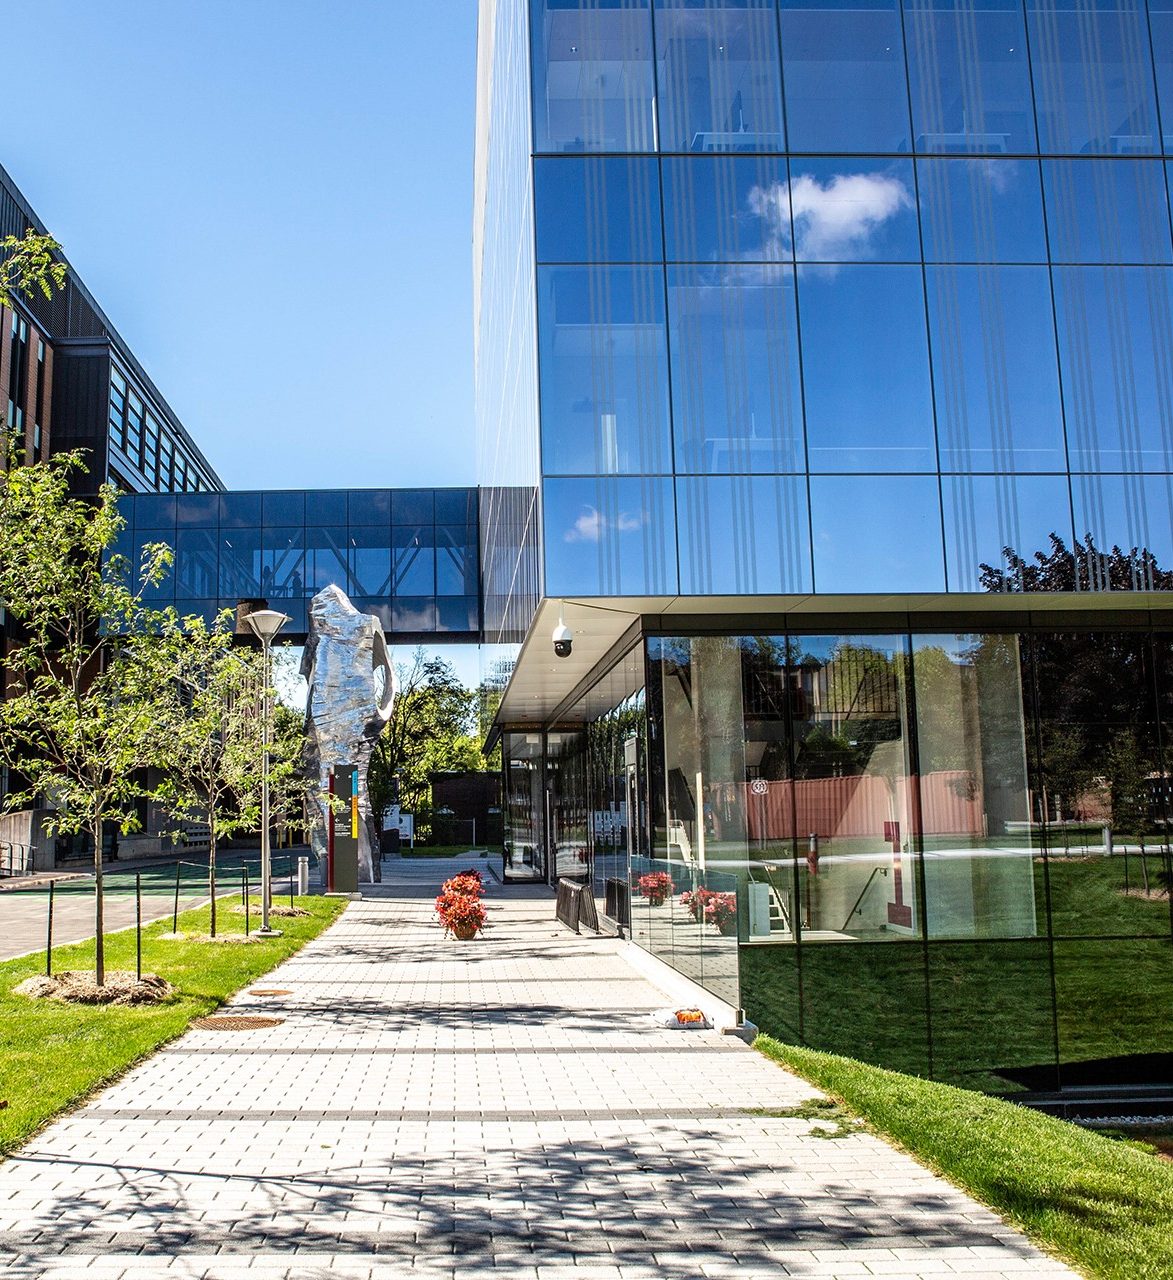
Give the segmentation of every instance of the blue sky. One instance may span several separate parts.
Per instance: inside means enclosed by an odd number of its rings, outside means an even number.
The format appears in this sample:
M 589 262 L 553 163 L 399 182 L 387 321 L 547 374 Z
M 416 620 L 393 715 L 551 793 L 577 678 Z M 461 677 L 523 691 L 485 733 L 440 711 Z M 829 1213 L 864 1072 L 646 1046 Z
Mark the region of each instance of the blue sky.
M 476 0 L 164 0 L 40 0 L 36 5 L 4 6 L 5 92 L 0 159 L 65 248 L 72 262 L 230 488 L 472 484 L 471 204 L 475 93 Z

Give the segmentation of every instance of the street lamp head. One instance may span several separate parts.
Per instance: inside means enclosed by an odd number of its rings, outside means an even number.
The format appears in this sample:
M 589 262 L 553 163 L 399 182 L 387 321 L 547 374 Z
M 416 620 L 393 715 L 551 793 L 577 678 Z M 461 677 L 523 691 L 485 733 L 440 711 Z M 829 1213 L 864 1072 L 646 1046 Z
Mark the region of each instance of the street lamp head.
M 254 611 L 246 615 L 245 620 L 251 628 L 255 635 L 264 642 L 271 641 L 284 625 L 290 620 L 289 616 L 274 610 L 263 609 Z

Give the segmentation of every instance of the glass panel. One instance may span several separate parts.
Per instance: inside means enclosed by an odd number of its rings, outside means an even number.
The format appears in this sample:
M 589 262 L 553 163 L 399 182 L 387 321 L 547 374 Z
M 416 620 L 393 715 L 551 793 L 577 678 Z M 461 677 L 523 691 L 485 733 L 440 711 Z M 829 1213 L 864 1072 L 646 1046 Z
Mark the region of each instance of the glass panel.
M 1052 261 L 1059 262 L 1086 262 L 1169 263 L 1173 258 L 1173 249 L 1163 162 L 1158 161 L 1098 160 L 1044 161 L 1043 170 Z
M 539 269 L 539 341 L 543 468 L 547 474 L 668 472 L 671 467 L 663 277 L 661 269 L 620 267 L 563 267 Z
M 1173 475 L 1148 476 L 1128 475 L 1077 475 L 1072 478 L 1076 534 L 1079 540 L 1080 585 L 1089 590 L 1173 590 Z
M 822 152 L 907 152 L 911 146 L 904 50 L 899 7 L 893 0 L 863 0 L 831 6 L 804 0 L 780 0 L 781 36 L 787 124 L 790 150 Z
M 791 671 L 794 684 L 794 782 L 795 830 L 805 837 L 806 856 L 799 865 L 800 932 L 805 942 L 844 939 L 888 941 L 918 937 L 923 927 L 914 865 L 917 840 L 915 783 L 910 775 L 908 709 L 906 698 L 906 642 L 903 637 L 797 636 L 791 641 Z
M 306 529 L 305 580 L 307 594 L 311 595 L 330 585 L 337 585 L 345 589 L 348 584 L 346 541 L 345 529 L 311 527 Z
M 304 527 L 282 529 L 278 528 L 262 529 L 263 543 L 261 577 L 262 595 L 267 599 L 275 596 L 286 597 L 301 597 L 304 593 L 304 560 L 303 549 L 305 538 Z
M 1064 1088 L 1152 1083 L 1155 1077 L 1168 1079 L 1157 1063 L 1167 1062 L 1169 1050 L 1169 1010 L 1173 1005 L 1173 948 L 1167 940 L 1057 941 L 1054 950 L 1060 1082 Z
M 203 494 L 188 494 L 176 501 L 177 521 L 179 525 L 195 528 L 216 528 L 219 522 L 219 495 L 211 493 Z
M 388 526 L 355 526 L 350 528 L 348 538 L 349 546 L 348 557 L 351 586 L 355 594 L 377 597 L 389 596 L 392 592 L 391 563 L 391 532 Z
M 1041 150 L 1052 153 L 1123 155 L 1159 151 L 1151 53 L 1144 0 L 1116 0 L 1110 3 L 1077 3 L 1073 0 L 1027 0 L 1031 55 Z
M 537 152 L 603 151 L 655 151 L 653 48 L 649 0 L 609 0 L 605 5 L 583 0 L 532 0 L 530 29 L 533 53 L 534 147 Z
M 773 0 L 655 0 L 655 20 L 660 148 L 665 151 L 707 152 L 718 151 L 782 151 L 784 146 L 777 32 Z
M 1036 150 L 1034 115 L 1022 6 L 999 0 L 906 0 L 905 9 L 914 129 L 918 152 L 1030 153 Z
M 1053 270 L 1069 455 L 1073 471 L 1173 471 L 1173 273 L 1164 269 L 1068 267 Z
M 546 797 L 552 877 L 586 881 L 590 876 L 589 823 L 587 809 L 587 738 L 584 732 L 552 732 L 547 734 L 546 779 Z
M 1035 635 L 1029 647 L 1039 717 L 1038 746 L 1029 744 L 1033 815 L 1047 851 L 1052 929 L 1055 936 L 1170 935 L 1169 899 L 1161 890 L 1160 874 L 1169 866 L 1151 640 L 1146 634 L 1060 632 Z
M 346 524 L 346 492 L 325 490 L 311 491 L 305 493 L 306 519 L 308 523 L 320 526 Z
M 726 863 L 735 866 L 745 861 L 747 842 L 745 739 L 743 721 L 741 640 L 735 636 L 659 639 L 657 650 L 663 724 L 662 784 L 665 788 L 666 847 L 659 851 L 667 863 L 703 872 Z
M 930 471 L 937 467 L 921 269 L 870 265 L 803 271 L 798 278 L 809 458 L 812 471 Z
M 938 482 L 935 477 L 874 476 L 870 477 L 811 477 L 811 492 L 815 589 L 819 592 L 937 592 L 945 589 Z
M 215 597 L 219 592 L 218 561 L 219 536 L 214 530 L 181 528 L 176 536 L 176 557 L 173 571 L 176 585 L 176 595 L 188 597 Z
M 472 489 L 434 490 L 434 518 L 440 524 L 468 524 L 475 525 L 477 520 L 477 489 Z
M 392 607 L 392 629 L 396 631 L 409 632 L 432 632 L 436 630 L 436 610 L 434 598 L 429 597 L 395 597 Z
M 673 268 L 668 271 L 669 313 L 672 353 L 672 382 L 677 470 L 707 473 L 798 471 L 805 466 L 793 268 L 780 266 L 732 267 L 722 268 Z
M 164 494 L 140 494 L 133 497 L 134 520 L 137 526 L 171 530 L 164 540 L 174 546 L 174 531 L 176 523 L 177 501 L 174 495 Z
M 993 262 L 1047 262 L 1039 170 L 1037 161 L 998 159 L 934 159 L 917 161 L 925 255 L 926 261 Z
M 694 156 L 665 158 L 661 163 L 664 197 L 666 258 L 670 261 L 703 262 L 790 261 L 792 256 L 788 184 L 784 159 L 772 157 Z
M 1026 733 L 1017 636 L 1010 634 L 913 636 L 913 652 L 919 773 L 919 801 L 924 863 L 926 926 L 929 938 L 1028 938 L 1047 935 L 1045 886 L 1032 843 L 1026 757 Z
M 1158 98 L 1164 138 L 1164 149 L 1167 154 L 1173 154 L 1173 0 L 1149 0 L 1151 36 L 1155 60 Z
M 394 490 L 389 492 L 393 524 L 404 526 L 408 525 L 433 524 L 435 517 L 434 490 Z
M 392 493 L 388 490 L 352 490 L 347 494 L 348 516 L 348 523 L 352 525 L 387 525 L 391 519 Z M 429 513 L 426 519 L 431 522 L 429 490 Z
M 546 481 L 544 488 L 544 543 L 546 559 L 546 591 L 548 595 L 627 595 L 668 594 L 677 590 L 672 483 L 669 479 L 650 477 L 641 479 L 584 478 Z
M 948 471 L 1057 471 L 1067 469 L 1049 272 L 1043 267 L 960 266 L 928 268 L 927 281 L 941 469 Z
M 545 879 L 543 825 L 544 802 L 542 753 L 542 734 L 536 733 L 509 733 L 502 736 L 502 751 L 505 777 L 504 818 L 505 839 L 504 874 L 507 879 L 540 880 Z
M 135 526 L 133 542 L 129 547 L 131 581 L 137 585 L 140 580 L 144 548 L 151 544 L 163 543 L 174 550 L 177 540 L 175 526 L 160 528 L 144 528 L 140 523 Z M 153 587 L 144 589 L 144 598 L 155 603 L 173 599 L 175 595 L 176 575 L 172 572 L 165 575 L 160 583 Z
M 655 158 L 597 157 L 538 158 L 533 165 L 537 256 L 540 262 L 604 262 L 659 261 L 662 256 L 659 179 Z
M 776 594 L 811 591 L 809 520 L 805 481 L 797 477 L 735 476 L 726 478 L 677 479 L 681 592 L 700 594 Z
M 1048 941 L 1003 941 L 985 940 L 977 944 L 937 943 L 928 948 L 929 984 L 934 1078 L 963 1087 L 999 1093 L 1015 1093 L 1025 1089 L 1049 1091 L 1057 1087 L 1050 948 Z
M 265 526 L 299 526 L 305 524 L 305 494 L 300 491 L 271 491 L 263 494 L 263 522 Z
M 456 632 L 477 631 L 479 626 L 478 602 L 476 597 L 445 597 L 437 600 L 438 619 L 437 623 L 439 631 L 451 631 Z
M 791 162 L 790 200 L 797 260 L 827 262 L 860 261 L 920 261 L 920 245 L 912 161 L 894 160 L 880 162 L 863 159 L 794 158 Z
M 224 493 L 220 495 L 220 523 L 222 528 L 255 528 L 261 525 L 261 494 L 256 492 L 249 493 Z
M 446 527 L 438 526 L 435 531 L 436 539 L 436 590 L 438 595 L 475 595 L 479 589 L 479 569 L 477 557 L 476 527 Z
M 847 950 L 839 946 L 803 946 L 801 962 L 804 1041 L 818 1048 L 917 1075 L 928 1076 L 930 1067 L 924 951 L 918 946 L 893 946 L 880 943 L 858 943 Z
M 222 528 L 219 545 L 220 597 L 230 600 L 256 598 L 261 595 L 261 530 L 257 528 Z
M 433 531 L 430 527 L 425 530 L 395 529 L 391 537 L 393 569 L 394 594 L 398 596 L 433 596 L 435 592 L 435 549 L 433 543 Z
M 1066 476 L 953 476 L 942 478 L 948 583 L 950 592 L 1008 592 L 1074 589 L 1069 483 Z M 1039 556 L 1050 565 L 1048 572 L 1041 571 Z

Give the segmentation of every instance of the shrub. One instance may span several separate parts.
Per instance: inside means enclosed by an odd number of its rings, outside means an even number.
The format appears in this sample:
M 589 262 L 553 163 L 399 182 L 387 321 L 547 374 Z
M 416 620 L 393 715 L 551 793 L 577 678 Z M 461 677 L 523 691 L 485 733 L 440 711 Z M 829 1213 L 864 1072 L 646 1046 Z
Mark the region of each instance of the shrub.
M 672 877 L 667 872 L 654 872 L 639 876 L 638 884 L 639 892 L 654 906 L 660 905 L 672 895 L 673 889 Z
M 715 891 L 702 887 L 695 891 L 682 894 L 681 903 L 697 923 L 707 923 L 715 925 L 722 934 L 731 934 L 737 930 L 737 901 L 735 893 Z

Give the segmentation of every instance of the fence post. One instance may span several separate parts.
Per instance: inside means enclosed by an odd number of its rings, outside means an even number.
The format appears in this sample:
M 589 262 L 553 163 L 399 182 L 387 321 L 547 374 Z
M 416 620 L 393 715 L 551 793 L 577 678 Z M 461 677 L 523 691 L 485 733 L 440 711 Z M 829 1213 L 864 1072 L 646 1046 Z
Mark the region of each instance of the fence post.
M 142 975 L 141 898 L 141 872 L 135 872 L 136 922 L 136 980 L 141 980 Z
M 244 889 L 245 930 L 246 938 L 249 934 L 250 930 L 250 922 L 249 883 L 248 879 L 247 866 L 242 863 L 242 874 Z
M 178 933 L 177 923 L 181 868 L 182 864 L 180 860 L 177 860 L 176 867 L 176 875 L 174 896 L 173 919 L 173 933 Z
M 47 927 L 46 950 L 46 976 L 51 978 L 52 974 L 51 954 L 55 880 L 50 879 L 49 886 Z

